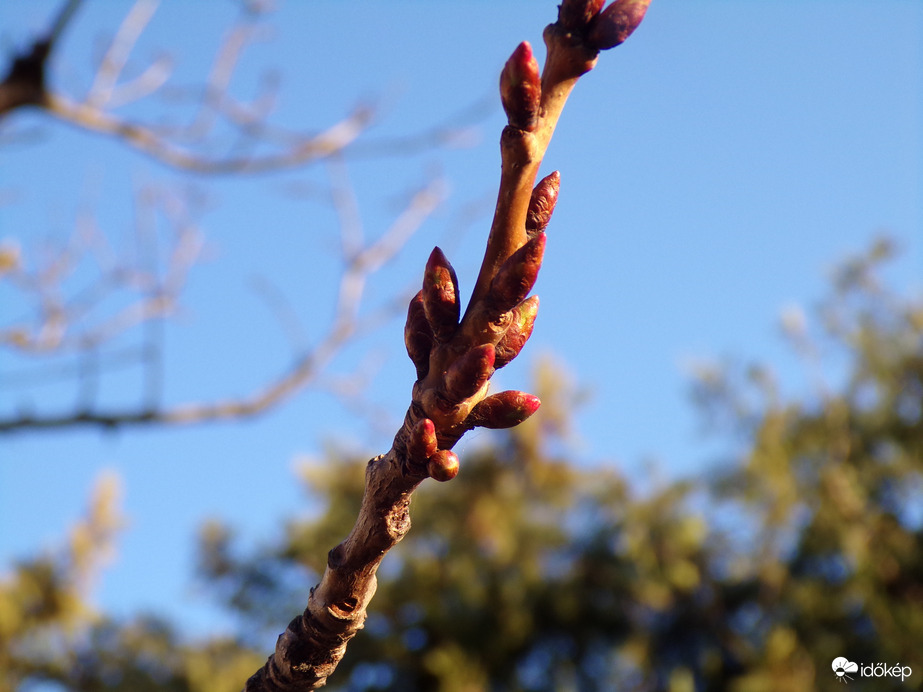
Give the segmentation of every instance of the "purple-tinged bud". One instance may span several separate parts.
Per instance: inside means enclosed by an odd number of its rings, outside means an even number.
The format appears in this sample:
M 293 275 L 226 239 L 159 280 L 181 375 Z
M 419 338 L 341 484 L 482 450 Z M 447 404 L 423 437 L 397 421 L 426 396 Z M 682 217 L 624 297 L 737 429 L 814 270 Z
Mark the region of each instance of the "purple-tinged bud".
M 593 18 L 597 15 L 604 5 L 605 0 L 564 0 L 559 7 L 558 21 L 567 31 L 578 33 L 586 30 Z
M 539 296 L 532 296 L 521 303 L 512 310 L 512 317 L 508 328 L 495 347 L 495 360 L 494 365 L 495 369 L 500 369 L 514 359 L 520 352 L 532 333 L 539 305 Z
M 459 471 L 459 460 L 457 455 L 450 450 L 437 450 L 430 458 L 427 464 L 427 470 L 430 476 L 435 480 L 441 482 L 449 481 L 456 477 Z
M 416 294 L 409 304 L 408 314 L 404 330 L 404 338 L 407 352 L 416 369 L 417 379 L 423 379 L 427 374 L 429 367 L 429 359 L 434 337 L 425 313 L 422 295 L 422 291 Z
M 610 49 L 623 43 L 635 30 L 641 24 L 651 0 L 616 0 L 602 12 L 594 23 L 588 38 L 588 43 L 598 50 Z
M 502 264 L 492 280 L 488 295 L 492 306 L 498 313 L 507 312 L 524 300 L 535 284 L 542 261 L 545 247 L 546 237 L 545 232 L 537 232 Z
M 445 342 L 451 338 L 457 328 L 460 314 L 459 294 L 456 273 L 439 247 L 435 247 L 427 262 L 423 279 L 422 298 L 425 314 L 436 340 Z
M 541 404 L 539 398 L 531 394 L 518 391 L 504 391 L 484 399 L 473 408 L 466 422 L 472 427 L 483 427 L 491 429 L 504 429 L 513 427 L 520 424 L 537 411 Z
M 541 81 L 538 64 L 535 59 L 530 44 L 524 40 L 514 51 L 502 70 L 500 80 L 500 91 L 501 101 L 510 126 L 527 131 L 533 131 L 537 128 L 541 97 Z
M 452 402 L 459 403 L 476 394 L 486 383 L 494 371 L 495 347 L 491 344 L 485 344 L 469 350 L 451 364 L 445 374 L 445 395 Z
M 437 442 L 434 422 L 427 418 L 423 418 L 416 423 L 411 431 L 410 439 L 408 443 L 408 454 L 411 460 L 417 463 L 422 464 L 436 452 L 437 448 Z
M 560 184 L 560 173 L 556 171 L 541 180 L 535 187 L 532 193 L 526 219 L 526 231 L 530 236 L 536 233 L 545 231 L 549 223 L 557 201 Z

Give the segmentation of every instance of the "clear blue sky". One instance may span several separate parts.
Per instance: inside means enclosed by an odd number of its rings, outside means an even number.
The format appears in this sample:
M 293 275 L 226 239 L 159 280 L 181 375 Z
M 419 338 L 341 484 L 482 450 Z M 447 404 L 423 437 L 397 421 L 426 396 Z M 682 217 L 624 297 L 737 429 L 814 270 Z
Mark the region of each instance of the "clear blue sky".
M 922 145 L 923 5 L 915 0 L 819 1 L 655 0 L 641 29 L 577 86 L 546 159 L 545 171 L 560 170 L 564 181 L 537 290 L 543 300 L 535 334 L 520 361 L 499 376 L 502 388 L 529 388 L 529 367 L 540 354 L 553 354 L 593 396 L 579 415 L 580 458 L 637 472 L 654 459 L 669 473 L 698 474 L 712 459 L 714 442 L 703 437 L 688 398 L 688 359 L 737 355 L 769 362 L 794 389 L 801 374 L 779 339 L 778 316 L 787 306 L 815 304 L 835 263 L 883 232 L 897 239 L 905 252 L 889 276 L 900 291 L 923 287 Z M 369 455 L 385 451 L 409 398 L 412 370 L 403 350 L 400 322 L 392 322 L 342 354 L 330 372 L 344 375 L 369 362 L 376 374 L 368 393 L 379 414 L 374 425 L 321 391 L 309 390 L 256 421 L 191 428 L 25 434 L 0 438 L 0 566 L 55 545 L 82 511 L 94 481 L 104 469 L 121 475 L 128 526 L 95 595 L 100 608 L 119 616 L 156 608 L 202 633 L 223 625 L 191 583 L 195 531 L 209 517 L 224 519 L 253 541 L 271 538 L 281 518 L 310 511 L 293 471 L 300 459 L 320 459 L 332 440 Z M 172 172 L 114 143 L 31 114 L 8 118 L 2 133 L 0 238 L 18 238 L 25 250 L 69 231 L 80 209 L 92 199 L 99 225 L 115 238 L 126 238 L 132 226 L 131 192 L 139 185 L 197 186 L 208 191 L 210 206 L 201 219 L 210 258 L 193 272 L 181 315 L 167 327 L 166 402 L 244 395 L 288 364 L 293 349 L 273 315 L 251 289 L 254 276 L 268 278 L 290 300 L 310 340 L 328 320 L 338 226 L 329 206 L 289 193 L 328 184 L 325 167 L 254 178 L 201 181 Z M 459 115 L 485 98 L 495 105 L 498 71 L 519 40 L 530 40 L 542 56 L 541 29 L 554 17 L 555 1 L 288 2 L 269 18 L 267 39 L 247 51 L 233 84 L 234 93 L 248 98 L 261 71 L 275 66 L 282 76 L 276 122 L 305 129 L 326 127 L 363 99 L 376 98 L 384 105 L 370 138 L 406 135 L 443 122 L 473 124 Z M 372 285 L 373 303 L 382 304 L 417 282 L 432 245 L 446 247 L 467 295 L 476 273 L 499 172 L 497 138 L 504 118 L 492 105 L 468 146 L 349 163 L 368 237 L 381 233 L 395 216 L 406 191 L 439 173 L 449 183 L 449 199 Z M 234 2 L 201 2 L 162 5 L 135 52 L 140 63 L 164 51 L 174 56 L 178 85 L 200 83 L 234 14 Z M 87 0 L 56 57 L 52 80 L 74 96 L 87 86 L 93 59 L 129 4 Z M 44 27 L 57 2 L 16 0 L 0 3 L 0 43 L 8 53 Z M 1 387 L 0 410 L 66 410 L 76 398 L 73 386 Z M 129 371 L 108 381 L 99 396 L 108 403 L 138 402 L 138 376 Z M 0 379 L 41 363 L 1 353 Z M 5 324 L 22 313 L 13 293 L 2 289 L 0 311 Z M 457 221 L 472 205 L 481 212 L 468 226 Z M 156 102 L 137 113 L 163 113 Z

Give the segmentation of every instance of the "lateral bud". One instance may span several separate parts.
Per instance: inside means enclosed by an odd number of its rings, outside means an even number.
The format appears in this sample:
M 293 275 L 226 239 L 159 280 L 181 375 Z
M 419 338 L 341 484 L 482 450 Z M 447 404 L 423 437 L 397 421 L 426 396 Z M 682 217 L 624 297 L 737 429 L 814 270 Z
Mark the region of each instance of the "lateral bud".
M 546 240 L 545 232 L 536 232 L 527 242 L 510 256 L 499 268 L 491 283 L 488 295 L 492 303 L 492 307 L 499 313 L 507 312 L 524 300 L 534 285 L 542 262 Z
M 567 31 L 577 33 L 584 32 L 592 20 L 602 9 L 605 0 L 564 0 L 559 7 L 558 21 Z
M 421 418 L 414 426 L 411 431 L 410 439 L 408 445 L 408 454 L 411 460 L 416 463 L 422 464 L 428 460 L 437 451 L 437 442 L 434 422 L 427 418 Z
M 430 458 L 427 464 L 427 471 L 434 480 L 441 482 L 446 482 L 451 480 L 456 477 L 459 471 L 459 460 L 457 455 L 450 450 L 437 450 Z
M 500 369 L 513 360 L 520 352 L 532 333 L 539 305 L 539 296 L 532 296 L 521 303 L 512 310 L 512 317 L 508 328 L 495 347 L 495 360 L 494 365 L 495 369 Z
M 542 403 L 537 396 L 523 392 L 509 390 L 485 398 L 474 407 L 469 415 L 467 423 L 472 427 L 482 427 L 490 429 L 504 429 L 513 427 L 523 422 L 536 412 Z
M 459 403 L 474 395 L 483 388 L 494 371 L 495 353 L 495 347 L 491 344 L 485 344 L 469 350 L 451 364 L 445 374 L 445 392 L 448 399 L 455 403 Z
M 530 236 L 545 230 L 549 223 L 557 201 L 560 185 L 560 175 L 558 171 L 554 171 L 539 182 L 533 190 L 528 208 L 526 222 L 526 231 Z
M 500 91 L 501 101 L 510 126 L 530 132 L 537 128 L 541 97 L 541 82 L 538 63 L 535 59 L 529 42 L 523 41 L 514 51 L 502 70 L 500 80 Z
M 594 23 L 588 37 L 588 42 L 598 50 L 606 50 L 621 45 L 635 30 L 642 22 L 651 0 L 617 0 L 604 9 Z
M 422 293 L 422 300 L 425 314 L 436 340 L 446 342 L 452 337 L 458 325 L 460 310 L 457 278 L 454 270 L 440 248 L 435 247 L 427 262 L 424 274 Z
M 416 369 L 417 379 L 423 379 L 427 374 L 429 367 L 429 359 L 433 344 L 433 333 L 425 314 L 422 291 L 419 291 L 410 302 L 408 309 L 408 314 L 404 330 L 404 339 L 407 352 Z

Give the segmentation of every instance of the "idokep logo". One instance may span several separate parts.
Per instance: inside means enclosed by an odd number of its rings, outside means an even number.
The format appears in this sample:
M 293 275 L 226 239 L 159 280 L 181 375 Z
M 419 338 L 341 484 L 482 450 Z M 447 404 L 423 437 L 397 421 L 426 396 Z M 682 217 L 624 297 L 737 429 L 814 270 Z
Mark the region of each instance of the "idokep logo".
M 855 678 L 849 674 L 865 677 L 877 678 L 888 677 L 900 678 L 903 683 L 912 673 L 911 666 L 891 665 L 883 663 L 865 664 L 860 664 L 850 661 L 844 657 L 836 657 L 831 664 L 838 682 L 847 683 Z
M 856 673 L 858 670 L 858 664 L 849 661 L 844 657 L 836 657 L 832 663 L 832 668 L 837 677 L 838 682 L 846 683 L 849 680 L 854 679 L 847 674 L 851 673 Z

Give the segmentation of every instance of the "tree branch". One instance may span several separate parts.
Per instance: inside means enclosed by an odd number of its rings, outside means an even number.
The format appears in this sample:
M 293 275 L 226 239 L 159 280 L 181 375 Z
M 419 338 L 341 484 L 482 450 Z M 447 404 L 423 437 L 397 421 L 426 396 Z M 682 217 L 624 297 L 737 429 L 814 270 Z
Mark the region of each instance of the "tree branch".
M 156 0 L 138 0 L 128 14 L 104 56 L 89 91 L 82 100 L 76 101 L 48 88 L 46 81 L 47 64 L 52 48 L 75 14 L 82 0 L 66 0 L 46 36 L 34 42 L 29 49 L 14 58 L 0 86 L 0 119 L 19 108 L 31 106 L 85 131 L 118 139 L 130 147 L 172 168 L 208 175 L 255 174 L 289 169 L 322 159 L 347 147 L 364 131 L 372 120 L 373 110 L 366 106 L 359 107 L 337 124 L 316 135 L 289 133 L 288 141 L 276 152 L 243 156 L 226 155 L 210 156 L 185 146 L 157 129 L 118 116 L 106 109 L 112 102 L 125 66 L 136 43 L 154 14 L 157 4 Z M 224 116 L 233 124 L 243 126 L 243 133 L 254 143 L 264 144 L 262 133 L 270 129 L 265 121 L 266 111 L 258 114 L 235 102 L 228 94 L 231 76 L 250 33 L 239 27 L 229 33 L 218 53 L 195 119 L 180 135 L 199 137 L 213 127 L 216 116 Z M 125 88 L 139 95 L 147 95 L 166 83 L 166 69 L 155 65 Z
M 264 667 L 249 679 L 244 692 L 292 692 L 322 687 L 344 654 L 348 642 L 364 625 L 368 604 L 376 589 L 376 572 L 383 557 L 410 529 L 409 506 L 413 491 L 427 476 L 446 482 L 457 474 L 460 462 L 451 449 L 464 432 L 475 427 L 502 428 L 515 426 L 530 416 L 539 406 L 538 398 L 518 391 L 486 395 L 492 373 L 517 355 L 530 334 L 537 307 L 536 298 L 528 298 L 541 264 L 546 228 L 557 196 L 558 177 L 554 174 L 532 187 L 565 101 L 579 77 L 594 67 L 599 50 L 620 44 L 639 24 L 650 0 L 618 0 L 601 13 L 602 0 L 563 0 L 557 22 L 544 30 L 548 53 L 542 78 L 528 43 L 520 44 L 501 73 L 500 94 L 509 122 L 501 137 L 502 170 L 497 206 L 481 270 L 467 311 L 461 321 L 457 278 L 445 255 L 436 247 L 426 265 L 421 292 L 410 302 L 404 342 L 418 372 L 410 406 L 389 452 L 368 462 L 365 491 L 357 520 L 348 537 L 328 554 L 327 566 L 320 583 L 312 589 L 306 610 L 289 624 Z
M 48 93 L 42 106 L 48 113 L 67 123 L 89 132 L 116 138 L 142 153 L 166 165 L 180 170 L 209 175 L 254 174 L 291 169 L 326 157 L 343 150 L 361 134 L 372 120 L 372 109 L 360 107 L 349 116 L 318 135 L 306 137 L 278 153 L 264 155 L 207 157 L 173 143 L 150 128 L 112 115 L 87 103 L 77 103 L 61 95 Z
M 340 209 L 344 267 L 340 277 L 333 319 L 325 333 L 310 349 L 296 354 L 290 366 L 247 396 L 163 406 L 148 402 L 136 409 L 107 409 L 86 404 L 82 409 L 57 415 L 27 411 L 0 418 L 0 433 L 84 427 L 111 428 L 158 425 L 188 425 L 256 416 L 278 405 L 313 381 L 347 343 L 381 323 L 381 316 L 361 314 L 368 279 L 400 251 L 411 236 L 444 200 L 444 183 L 437 178 L 415 192 L 404 209 L 380 236 L 367 242 L 353 238 L 346 210 Z M 81 293 L 80 298 L 62 302 L 59 283 L 66 279 L 85 251 L 76 241 L 51 260 L 49 267 L 40 267 L 26 275 L 18 256 L 12 257 L 6 270 L 14 281 L 30 291 L 41 306 L 39 322 L 33 330 L 21 324 L 0 328 L 0 344 L 31 352 L 41 352 L 69 350 L 79 354 L 90 351 L 137 324 L 174 312 L 181 286 L 202 244 L 196 228 L 175 209 L 171 219 L 177 229 L 176 241 L 162 279 L 137 267 L 115 263 L 95 286 Z M 144 295 L 105 319 L 76 331 L 77 319 L 110 295 L 113 289 L 137 289 L 139 283 Z M 393 305 L 387 306 L 387 317 L 393 317 Z
M 60 36 L 72 19 L 82 0 L 67 0 L 55 18 L 47 34 L 33 42 L 29 49 L 15 56 L 11 62 L 6 75 L 0 84 L 0 119 L 10 111 L 26 106 L 42 107 L 47 93 L 45 81 L 47 61 Z

